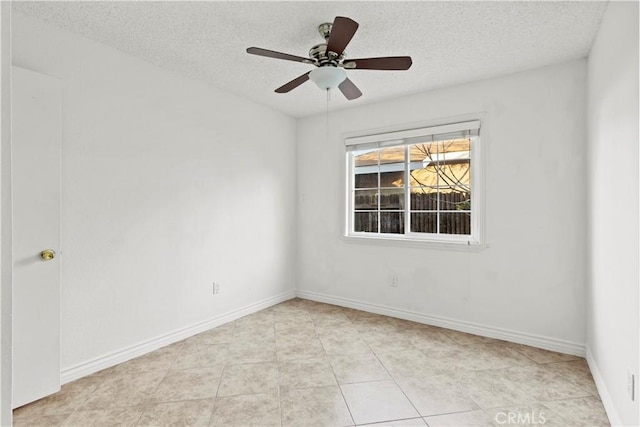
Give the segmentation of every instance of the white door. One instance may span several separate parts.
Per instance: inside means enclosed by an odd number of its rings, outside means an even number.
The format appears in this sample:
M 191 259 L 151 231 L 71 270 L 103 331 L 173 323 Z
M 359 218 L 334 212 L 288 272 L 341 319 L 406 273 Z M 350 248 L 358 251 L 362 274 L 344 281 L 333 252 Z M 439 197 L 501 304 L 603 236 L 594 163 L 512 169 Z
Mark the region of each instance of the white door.
M 13 246 L 14 278 L 13 291 L 13 408 L 18 407 L 60 390 L 60 262 L 59 258 L 60 228 L 61 85 L 57 79 L 17 67 L 12 67 L 12 146 Z

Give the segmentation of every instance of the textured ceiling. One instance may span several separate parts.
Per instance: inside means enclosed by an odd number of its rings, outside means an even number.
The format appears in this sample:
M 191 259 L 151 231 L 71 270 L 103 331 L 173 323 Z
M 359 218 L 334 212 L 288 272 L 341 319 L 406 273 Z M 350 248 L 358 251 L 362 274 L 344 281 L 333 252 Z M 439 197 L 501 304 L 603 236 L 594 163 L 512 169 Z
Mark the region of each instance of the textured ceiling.
M 346 101 L 339 92 L 331 93 L 331 109 L 337 109 L 436 88 L 510 73 L 587 56 L 606 6 L 604 2 L 370 2 L 310 2 L 161 2 L 139 1 L 117 2 L 14 2 L 13 9 L 34 16 L 157 65 L 205 82 L 297 117 L 323 112 L 326 108 L 326 95 L 310 81 L 288 94 L 275 94 L 274 89 L 311 69 L 310 65 L 249 55 L 245 51 L 246 47 L 255 46 L 306 57 L 310 47 L 323 41 L 316 29 L 320 23 L 333 21 L 335 15 L 348 16 L 361 25 L 346 51 L 348 58 L 408 55 L 413 57 L 413 67 L 407 71 L 383 71 L 351 70 L 347 73 L 365 94 L 356 101 Z

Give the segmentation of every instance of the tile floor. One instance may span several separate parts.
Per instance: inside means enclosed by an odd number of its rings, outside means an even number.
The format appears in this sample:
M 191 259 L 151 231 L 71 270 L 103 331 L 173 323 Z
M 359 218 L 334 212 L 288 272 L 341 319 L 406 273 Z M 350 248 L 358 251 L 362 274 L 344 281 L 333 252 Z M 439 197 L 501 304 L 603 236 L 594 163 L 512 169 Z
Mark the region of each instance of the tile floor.
M 587 365 L 582 358 L 310 301 L 294 299 L 65 385 L 60 392 L 14 411 L 14 426 L 94 426 L 103 425 L 158 426 L 344 426 L 374 424 L 401 426 L 478 426 L 493 425 L 604 426 L 609 424 Z

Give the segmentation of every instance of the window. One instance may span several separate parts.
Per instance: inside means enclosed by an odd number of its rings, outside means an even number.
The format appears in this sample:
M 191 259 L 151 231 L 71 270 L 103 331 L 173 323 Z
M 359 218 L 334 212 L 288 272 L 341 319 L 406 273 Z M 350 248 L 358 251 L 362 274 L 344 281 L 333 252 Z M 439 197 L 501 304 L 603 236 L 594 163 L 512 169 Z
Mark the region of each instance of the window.
M 480 242 L 479 175 L 479 120 L 445 125 L 351 138 L 345 140 L 347 155 L 348 173 L 347 236 L 415 240 L 429 240 L 471 244 Z

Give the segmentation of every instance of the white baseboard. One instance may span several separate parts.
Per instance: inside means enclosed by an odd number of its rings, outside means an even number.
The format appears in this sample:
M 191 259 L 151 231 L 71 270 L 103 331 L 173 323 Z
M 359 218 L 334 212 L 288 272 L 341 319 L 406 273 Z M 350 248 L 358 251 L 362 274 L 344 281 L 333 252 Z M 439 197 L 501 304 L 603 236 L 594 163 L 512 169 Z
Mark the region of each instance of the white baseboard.
M 295 297 L 295 291 L 289 291 L 214 317 L 205 321 L 186 327 L 170 333 L 94 359 L 82 363 L 75 366 L 63 369 L 61 373 L 61 383 L 64 384 L 127 361 L 170 344 L 180 341 L 202 332 L 280 303 Z
M 586 353 L 584 345 L 572 342 L 499 328 L 439 316 L 429 315 L 417 312 L 345 298 L 331 296 L 314 292 L 298 290 L 295 295 L 301 298 L 341 306 L 393 317 L 478 335 L 527 345 L 557 352 L 585 357 Z
M 586 350 L 586 360 L 592 375 L 602 402 L 610 422 L 611 426 L 619 426 L 623 425 L 614 405 L 613 401 L 600 372 L 600 371 L 588 347 Z

